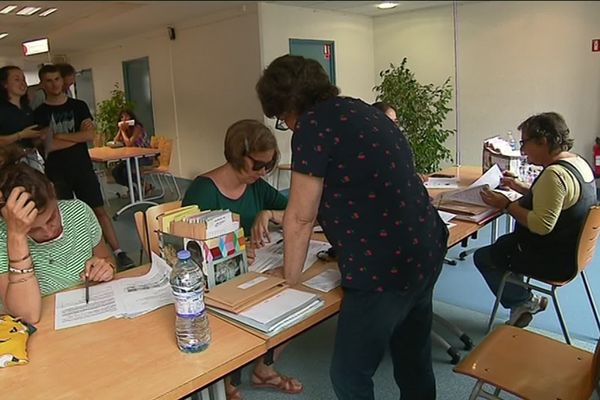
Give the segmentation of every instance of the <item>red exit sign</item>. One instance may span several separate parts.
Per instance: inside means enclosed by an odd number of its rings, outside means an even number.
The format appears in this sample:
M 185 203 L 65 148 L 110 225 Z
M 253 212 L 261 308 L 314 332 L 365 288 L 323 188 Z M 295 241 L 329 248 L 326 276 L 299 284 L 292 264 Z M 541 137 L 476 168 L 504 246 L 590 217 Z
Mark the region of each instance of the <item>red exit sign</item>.
M 592 52 L 600 52 L 600 39 L 593 39 L 592 42 Z

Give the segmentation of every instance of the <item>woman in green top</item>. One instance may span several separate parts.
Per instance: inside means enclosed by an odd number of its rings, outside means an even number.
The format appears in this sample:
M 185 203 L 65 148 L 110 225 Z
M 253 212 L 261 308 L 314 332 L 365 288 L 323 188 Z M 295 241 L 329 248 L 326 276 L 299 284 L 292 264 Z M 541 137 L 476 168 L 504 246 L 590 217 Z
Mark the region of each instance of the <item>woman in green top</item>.
M 39 321 L 41 314 L 41 297 L 80 284 L 86 278 L 96 282 L 112 280 L 114 274 L 114 267 L 108 250 L 102 239 L 102 232 L 92 210 L 80 200 L 57 201 L 53 186 L 46 176 L 18 160 L 24 155 L 22 149 L 5 147 L 0 148 L 0 243 L 0 301 L 8 313 L 31 323 Z
M 270 241 L 268 229 L 269 220 L 281 224 L 288 199 L 261 178 L 273 170 L 280 158 L 276 138 L 267 126 L 255 120 L 241 120 L 230 126 L 227 131 L 224 146 L 225 164 L 196 178 L 185 194 L 182 204 L 186 206 L 196 204 L 201 209 L 227 209 L 239 214 L 244 232 L 251 235 L 251 247 L 261 247 Z M 283 392 L 292 394 L 301 392 L 304 388 L 298 380 L 281 375 L 262 358 L 256 364 L 251 378 L 253 386 L 274 388 Z M 226 392 L 228 400 L 242 399 L 239 391 L 227 379 Z M 281 346 L 274 350 L 273 359 L 277 359 L 284 347 Z M 252 260 L 252 250 L 247 256 Z
M 269 221 L 281 223 L 288 199 L 261 178 L 273 170 L 278 161 L 279 155 L 276 139 L 268 127 L 256 120 L 241 120 L 229 127 L 225 136 L 224 152 L 226 163 L 196 178 L 186 192 L 182 201 L 183 206 L 196 204 L 201 209 L 211 210 L 220 209 L 228 209 L 240 215 L 241 223 L 246 235 L 250 234 L 252 244 L 257 247 L 261 247 L 270 240 L 268 229 Z

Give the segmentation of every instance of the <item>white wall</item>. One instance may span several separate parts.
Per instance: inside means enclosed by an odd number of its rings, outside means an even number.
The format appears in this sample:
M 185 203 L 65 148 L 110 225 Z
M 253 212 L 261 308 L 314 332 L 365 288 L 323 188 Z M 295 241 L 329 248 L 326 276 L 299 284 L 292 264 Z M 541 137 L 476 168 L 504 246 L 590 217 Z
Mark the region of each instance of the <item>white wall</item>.
M 177 176 L 192 178 L 223 163 L 223 142 L 226 128 L 238 119 L 247 118 L 262 119 L 262 113 L 253 88 L 261 70 L 258 28 L 258 18 L 256 7 L 241 7 L 217 16 L 189 21 L 175 25 L 177 39 L 171 42 L 163 29 L 123 40 L 101 49 L 95 49 L 82 53 L 68 54 L 72 64 L 78 69 L 91 68 L 94 81 L 95 95 L 98 102 L 108 98 L 116 81 L 123 89 L 122 61 L 149 56 L 155 130 L 156 134 L 175 138 L 171 166 Z
M 507 130 L 516 130 L 516 126 L 529 115 L 545 111 L 557 111 L 564 116 L 576 141 L 574 150 L 589 159 L 594 137 L 600 135 L 600 53 L 591 53 L 591 39 L 600 37 L 600 2 L 463 2 L 458 9 L 459 124 L 462 164 L 480 164 L 482 139 L 495 134 L 505 134 Z M 452 29 L 451 8 L 447 7 L 400 14 L 389 17 L 375 19 L 375 69 L 387 64 L 391 48 L 399 49 L 408 56 L 410 65 L 419 80 L 440 83 L 443 77 L 453 73 L 452 58 L 448 53 L 452 46 Z
M 453 88 L 455 87 L 454 48 L 452 17 L 452 9 L 448 7 L 436 7 L 419 11 L 415 11 L 374 18 L 374 80 L 378 85 L 381 81 L 379 73 L 392 65 L 399 66 L 404 58 L 407 57 L 407 67 L 415 73 L 415 77 L 420 83 L 440 85 L 450 76 Z M 448 129 L 456 129 L 455 114 L 454 110 L 449 112 L 444 126 Z M 455 150 L 455 137 L 449 137 L 445 146 L 451 150 L 453 157 Z M 453 97 L 449 106 L 454 109 L 454 92 Z
M 260 32 L 263 66 L 266 67 L 271 61 L 280 56 L 289 53 L 289 39 L 333 40 L 335 44 L 336 84 L 344 95 L 361 98 L 368 102 L 375 101 L 372 89 L 374 85 L 373 74 L 373 39 L 372 18 L 323 10 L 315 10 L 290 6 L 267 3 L 261 3 L 259 7 L 260 19 Z M 282 153 L 282 162 L 289 162 L 291 157 L 290 146 L 291 135 L 281 132 L 276 132 L 280 149 Z M 272 127 L 274 121 L 268 121 Z

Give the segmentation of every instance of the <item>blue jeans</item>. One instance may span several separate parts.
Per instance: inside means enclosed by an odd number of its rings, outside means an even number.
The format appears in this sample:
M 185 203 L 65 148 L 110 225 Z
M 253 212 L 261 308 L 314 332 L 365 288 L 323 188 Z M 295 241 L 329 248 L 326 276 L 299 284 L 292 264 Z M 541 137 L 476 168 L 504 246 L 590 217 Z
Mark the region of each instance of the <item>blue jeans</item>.
M 374 400 L 374 391 L 372 378 L 384 354 L 385 349 L 389 346 L 393 363 L 395 380 L 400 389 L 402 400 L 433 400 L 436 396 L 435 378 L 433 372 L 431 354 L 432 290 L 438 275 L 430 277 L 428 282 L 407 292 L 392 291 L 380 293 L 346 289 L 339 314 L 336 338 L 330 371 L 330 375 L 335 393 L 340 400 Z

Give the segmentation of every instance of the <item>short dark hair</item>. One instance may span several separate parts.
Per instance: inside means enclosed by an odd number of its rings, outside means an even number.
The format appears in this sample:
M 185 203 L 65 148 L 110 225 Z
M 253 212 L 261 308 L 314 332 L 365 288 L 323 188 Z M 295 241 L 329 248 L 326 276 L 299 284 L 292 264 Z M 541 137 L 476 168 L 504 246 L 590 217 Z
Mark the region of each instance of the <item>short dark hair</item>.
M 247 119 L 238 121 L 231 125 L 227 130 L 224 145 L 224 155 L 227 161 L 238 171 L 242 169 L 244 165 L 244 157 L 252 153 L 272 150 L 276 151 L 273 159 L 277 161 L 280 155 L 276 139 L 272 131 L 262 123 L 256 120 Z
M 12 65 L 8 65 L 0 68 L 0 99 L 8 102 L 9 98 L 8 92 L 4 85 L 7 84 L 10 73 L 12 70 L 23 71 L 19 67 Z M 29 101 L 27 93 L 20 98 L 20 103 L 21 107 L 29 106 Z
M 555 112 L 546 112 L 540 114 L 534 115 L 528 118 L 518 126 L 518 130 L 526 134 L 528 138 L 535 139 L 546 138 L 551 152 L 564 151 L 570 150 L 573 146 L 574 140 L 569 137 L 570 131 L 563 117 L 559 114 Z
M 261 103 L 264 114 L 269 118 L 278 117 L 285 113 L 301 114 L 310 107 L 318 103 L 339 95 L 339 89 L 331 83 L 327 74 L 323 68 L 316 60 L 292 55 L 284 55 L 274 60 L 264 71 L 256 86 L 256 90 Z
M 41 82 L 43 79 L 44 75 L 48 74 L 49 73 L 60 73 L 62 78 L 62 76 L 61 72 L 57 66 L 53 64 L 47 64 L 42 66 L 38 72 L 38 76 Z
M 25 155 L 25 151 L 19 146 L 15 144 L 0 147 L 0 191 L 3 197 L 2 202 L 5 202 L 14 188 L 19 186 L 24 187 L 26 192 L 30 194 L 31 198 L 39 212 L 43 212 L 47 207 L 49 202 L 56 199 L 55 191 L 51 182 L 44 174 L 24 163 L 20 161 Z
M 372 104 L 372 106 L 376 108 L 385 113 L 386 112 L 391 109 L 393 108 L 387 103 L 379 101 Z
M 65 78 L 67 76 L 75 75 L 76 71 L 74 67 L 70 64 L 66 63 L 58 63 L 54 65 L 58 68 L 58 69 L 61 75 L 61 77 Z

